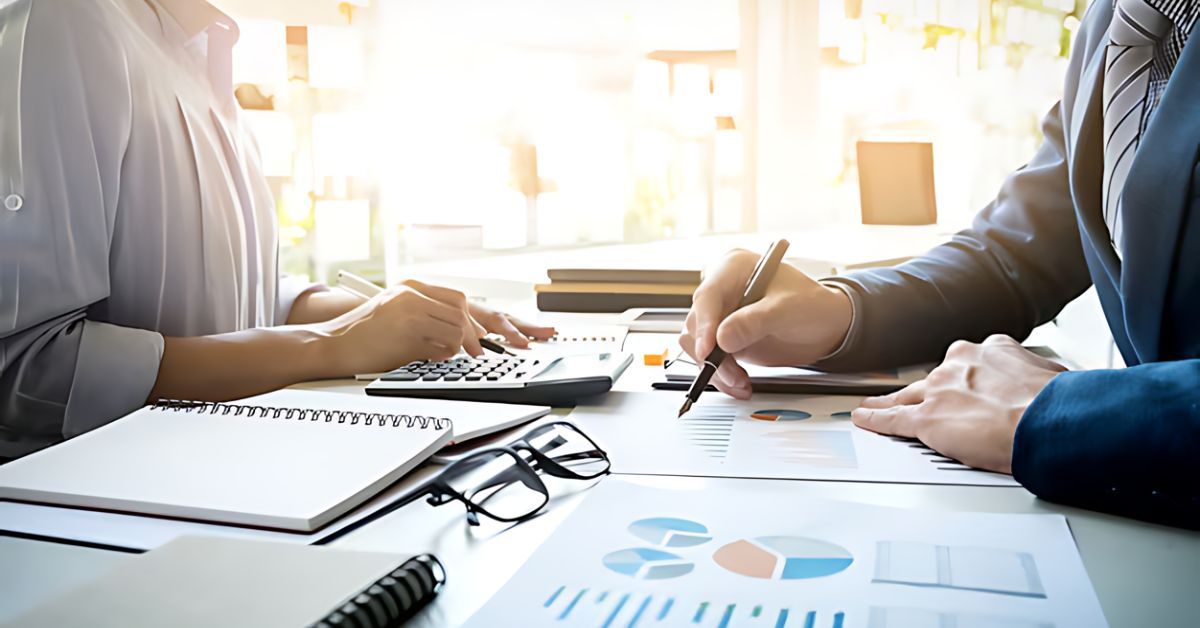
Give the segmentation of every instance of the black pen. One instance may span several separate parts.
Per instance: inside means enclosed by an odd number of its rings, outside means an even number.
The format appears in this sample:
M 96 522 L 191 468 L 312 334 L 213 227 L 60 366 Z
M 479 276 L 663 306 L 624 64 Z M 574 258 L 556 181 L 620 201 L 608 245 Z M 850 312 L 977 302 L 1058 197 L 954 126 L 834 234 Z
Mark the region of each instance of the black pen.
M 479 342 L 482 348 L 503 355 L 513 356 L 517 355 L 500 344 L 485 337 L 479 339 Z
M 766 253 L 762 256 L 750 277 L 742 297 L 735 311 L 761 300 L 766 293 L 768 287 L 776 273 L 789 246 L 786 240 L 780 239 L 771 244 Z M 687 413 L 703 392 L 727 355 L 721 348 L 714 345 L 714 348 L 704 360 L 701 370 L 690 386 L 684 402 L 679 411 L 679 418 Z

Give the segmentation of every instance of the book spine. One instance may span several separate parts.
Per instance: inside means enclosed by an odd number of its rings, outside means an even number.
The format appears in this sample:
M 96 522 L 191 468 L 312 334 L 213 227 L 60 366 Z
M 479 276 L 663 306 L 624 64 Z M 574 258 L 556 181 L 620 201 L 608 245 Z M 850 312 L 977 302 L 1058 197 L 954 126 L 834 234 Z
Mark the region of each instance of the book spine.
M 316 628 L 330 628 L 349 625 L 367 628 L 393 628 L 401 625 L 434 599 L 446 581 L 445 569 L 436 557 L 428 553 L 411 558 L 396 569 L 376 581 L 312 626 Z
M 555 293 L 543 292 L 537 294 L 537 306 L 540 311 L 549 312 L 616 313 L 621 313 L 632 308 L 690 308 L 692 302 L 691 295 L 637 295 L 578 293 Z

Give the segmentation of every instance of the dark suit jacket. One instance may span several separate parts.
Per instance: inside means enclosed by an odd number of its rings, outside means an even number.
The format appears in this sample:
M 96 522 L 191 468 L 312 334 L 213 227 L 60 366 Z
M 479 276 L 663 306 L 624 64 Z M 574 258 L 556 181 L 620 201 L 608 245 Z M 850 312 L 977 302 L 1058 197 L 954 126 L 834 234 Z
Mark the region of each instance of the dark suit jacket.
M 981 340 L 995 332 L 1020 338 L 1055 316 L 1065 304 L 1094 284 L 1127 369 L 1072 372 L 1055 377 L 1027 410 L 1018 425 L 1013 455 L 1013 475 L 1034 494 L 1056 501 L 1200 529 L 1200 294 L 1200 33 L 1192 34 L 1138 150 L 1124 193 L 1123 225 L 1127 239 L 1122 263 L 1112 250 L 1101 211 L 1104 139 L 1101 106 L 1105 47 L 1112 10 L 1110 2 L 1095 2 L 1085 17 L 1069 65 L 1063 99 L 1043 120 L 1044 142 L 1029 164 L 1008 178 L 995 201 L 978 214 L 971 228 L 956 235 L 952 241 L 900 266 L 848 275 L 838 281 L 851 288 L 857 319 L 845 349 L 822 366 L 844 371 L 938 360 L 954 339 Z

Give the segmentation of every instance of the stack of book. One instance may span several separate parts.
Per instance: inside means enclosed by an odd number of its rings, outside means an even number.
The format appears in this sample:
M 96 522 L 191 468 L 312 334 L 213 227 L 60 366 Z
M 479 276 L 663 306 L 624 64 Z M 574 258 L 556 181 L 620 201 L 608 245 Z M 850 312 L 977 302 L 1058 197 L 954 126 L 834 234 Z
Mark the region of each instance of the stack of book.
M 548 270 L 550 283 L 535 285 L 538 307 L 541 311 L 618 313 L 633 308 L 687 308 L 691 306 L 693 293 L 701 281 L 701 270 L 676 270 L 568 268 Z

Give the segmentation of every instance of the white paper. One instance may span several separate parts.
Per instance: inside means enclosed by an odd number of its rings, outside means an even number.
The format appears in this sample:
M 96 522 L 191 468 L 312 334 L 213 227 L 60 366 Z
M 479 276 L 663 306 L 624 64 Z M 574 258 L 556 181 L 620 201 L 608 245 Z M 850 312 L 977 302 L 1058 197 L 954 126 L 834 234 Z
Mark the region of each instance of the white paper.
M 826 628 L 899 628 L 916 627 L 997 628 L 1094 627 L 1107 625 L 1063 516 L 925 512 L 820 500 L 791 501 L 785 488 L 746 484 L 745 489 L 727 493 L 653 489 L 611 478 L 592 490 L 589 496 L 504 587 L 468 622 L 468 626 L 492 626 L 500 622 L 525 626 L 744 626 Z M 890 582 L 879 579 L 881 545 L 893 548 L 884 571 L 898 577 Z M 956 572 L 944 574 L 963 587 L 942 583 L 939 561 L 947 555 Z
M 862 399 L 850 396 L 755 395 L 753 401 L 741 402 L 722 394 L 705 394 L 687 415 L 676 418 L 683 395 L 662 391 L 637 393 L 610 392 L 601 405 L 579 406 L 568 416 L 609 453 L 614 472 L 632 474 L 857 481 L 1010 486 L 1018 485 L 1010 476 L 971 469 L 943 457 L 916 442 L 879 435 L 853 426 L 848 415 Z M 784 411 L 785 417 L 775 421 L 753 419 L 750 415 L 767 411 Z
M 628 327 L 621 325 L 556 325 L 556 335 L 549 340 L 530 342 L 530 351 L 560 355 L 589 354 L 607 351 L 612 352 L 621 352 L 628 333 Z

